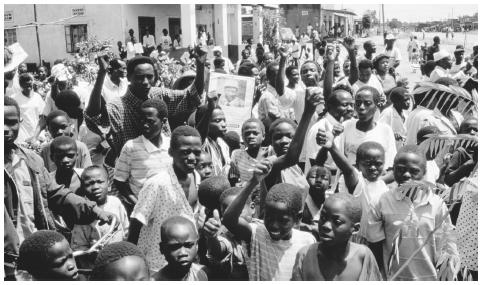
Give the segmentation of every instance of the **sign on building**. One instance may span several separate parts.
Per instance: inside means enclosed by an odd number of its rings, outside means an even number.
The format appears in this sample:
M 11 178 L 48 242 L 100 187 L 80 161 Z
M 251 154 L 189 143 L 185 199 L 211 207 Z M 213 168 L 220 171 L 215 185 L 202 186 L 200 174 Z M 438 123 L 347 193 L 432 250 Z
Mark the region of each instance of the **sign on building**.
M 308 14 L 309 14 L 307 10 L 303 10 L 302 12 L 301 10 L 301 15 L 304 16 L 308 16 Z
M 4 22 L 13 22 L 13 11 L 5 11 L 4 14 Z
M 81 7 L 83 8 L 72 8 L 72 16 L 85 16 L 86 12 L 85 14 L 85 8 Z

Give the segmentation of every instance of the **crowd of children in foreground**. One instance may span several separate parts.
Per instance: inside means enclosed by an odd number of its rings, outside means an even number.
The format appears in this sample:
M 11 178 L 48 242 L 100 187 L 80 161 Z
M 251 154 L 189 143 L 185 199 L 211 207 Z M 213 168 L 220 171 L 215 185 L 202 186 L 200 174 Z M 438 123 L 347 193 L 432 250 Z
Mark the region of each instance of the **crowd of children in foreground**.
M 113 214 L 118 224 L 108 243 L 95 255 L 78 255 L 110 232 L 110 225 L 99 219 L 86 223 L 57 211 L 54 216 L 57 231 L 35 228 L 23 229 L 16 270 L 28 272 L 33 280 L 83 280 L 88 269 L 89 280 L 121 280 L 204 281 L 208 280 L 297 281 L 335 280 L 339 281 L 416 280 L 452 280 L 458 277 L 461 265 L 476 280 L 478 271 L 473 267 L 471 241 L 466 233 L 476 225 L 472 219 L 477 216 L 477 202 L 471 195 L 477 192 L 477 144 L 465 145 L 442 157 L 440 165 L 420 144 L 454 125 L 450 112 L 462 103 L 460 97 L 427 97 L 429 92 L 408 92 L 401 83 L 386 94 L 371 84 L 372 65 L 368 58 L 357 65 L 353 41 L 345 43 L 351 66 L 349 77 L 341 83 L 338 56 L 334 47 L 326 46 L 323 68 L 311 60 L 285 70 L 287 51 L 280 46 L 278 60 L 265 65 L 267 88 L 258 100 L 259 114 L 244 122 L 241 129 L 243 146 L 227 143 L 225 114 L 218 104 L 220 94 L 207 97 L 205 104 L 197 108 L 187 125 L 178 126 L 168 135 L 164 132 L 170 110 L 164 101 L 156 97 L 144 99 L 137 110 L 141 125 L 140 136 L 126 141 L 121 150 L 113 172 L 101 165 L 92 165 L 88 151 L 72 134 L 69 114 L 60 110 L 50 112 L 45 122 L 53 140 L 40 151 L 45 165 L 49 169 L 52 181 L 95 203 L 101 210 Z M 4 97 L 4 110 L 6 150 L 15 153 L 19 126 L 23 116 L 18 103 L 10 97 Z M 135 58 L 126 65 L 132 92 L 140 92 L 134 80 L 145 82 L 139 70 L 150 63 L 147 59 Z M 446 192 L 441 184 L 463 188 L 461 208 L 455 214 L 445 203 Z M 450 134 L 477 135 L 477 113 L 464 117 Z M 410 120 L 409 110 L 429 112 L 430 103 L 437 112 L 428 113 L 412 130 L 405 126 Z M 406 136 L 415 136 L 415 144 L 405 144 Z M 36 207 L 19 211 L 36 215 Z M 10 166 L 17 167 L 22 161 L 13 159 Z M 289 85 L 284 84 L 284 74 L 288 74 Z M 14 224 L 23 223 L 20 213 Z M 436 102 L 450 101 L 439 108 Z M 447 86 L 458 84 L 447 79 Z M 33 202 L 24 205 L 31 208 Z

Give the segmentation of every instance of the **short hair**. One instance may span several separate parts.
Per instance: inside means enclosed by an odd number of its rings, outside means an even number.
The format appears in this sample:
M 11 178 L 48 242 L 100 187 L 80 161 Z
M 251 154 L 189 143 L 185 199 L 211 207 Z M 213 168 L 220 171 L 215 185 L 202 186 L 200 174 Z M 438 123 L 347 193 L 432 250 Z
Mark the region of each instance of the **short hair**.
M 397 101 L 401 101 L 405 98 L 402 97 L 409 92 L 406 88 L 402 87 L 394 87 L 389 94 L 392 102 Z
M 373 46 L 373 42 L 369 40 L 365 42 L 364 41 L 363 47 L 365 51 L 366 49 L 367 51 L 368 47 L 372 47 Z
M 301 65 L 300 70 L 302 70 L 303 66 L 305 66 L 307 64 L 314 64 L 316 67 L 319 74 L 321 73 L 322 69 L 320 65 L 316 62 L 312 60 L 308 60 L 306 61 Z
M 297 66 L 293 65 L 291 65 L 287 67 L 285 72 L 286 76 L 291 76 L 293 71 L 296 70 L 298 70 Z
M 252 69 L 256 67 L 257 66 L 253 63 L 249 61 L 250 62 L 245 62 L 240 65 L 238 71 L 238 75 L 243 76 L 253 76 L 253 74 Z
M 23 73 L 19 75 L 19 80 L 18 78 L 20 86 L 30 80 L 33 80 L 33 76 L 29 73 Z
M 105 173 L 105 174 L 108 180 L 108 171 L 104 165 L 92 165 L 87 167 L 82 171 L 81 178 L 82 182 L 83 181 L 88 172 L 94 170 L 100 170 Z
M 342 88 L 338 88 L 334 90 L 333 91 L 331 95 L 327 98 L 326 103 L 327 108 L 337 107 L 336 106 L 338 105 L 337 94 L 338 96 L 337 91 L 344 91 L 351 95 L 352 98 L 352 92 L 351 88 L 345 85 L 344 84 Z M 347 88 L 348 90 L 344 89 Z
M 274 61 L 274 62 L 269 63 L 266 68 L 266 75 L 267 79 L 271 78 L 276 75 L 278 71 L 275 70 L 275 68 L 279 66 L 279 63 L 278 63 Z
M 377 106 L 377 103 L 379 103 L 381 99 L 381 96 L 379 92 L 376 88 L 375 88 L 371 86 L 365 85 L 358 89 L 358 90 L 356 93 L 356 95 L 365 90 L 367 90 L 371 92 L 373 96 L 373 100 Z
M 280 183 L 273 186 L 266 195 L 265 202 L 280 202 L 285 203 L 290 214 L 296 215 L 302 210 L 303 202 L 303 197 L 302 190 L 298 187 L 294 185 L 287 183 Z
M 428 60 L 423 66 L 422 64 L 421 70 L 423 74 L 427 75 L 431 73 L 435 68 L 436 66 L 436 62 L 433 60 Z
M 352 223 L 359 223 L 361 219 L 362 211 L 360 200 L 351 194 L 340 192 L 342 193 L 335 193 L 331 195 L 326 199 L 325 204 L 329 201 L 340 200 L 344 202 L 347 216 L 349 217 Z
M 158 98 L 150 98 L 142 103 L 140 107 L 143 108 L 154 108 L 157 110 L 159 119 L 163 119 L 167 117 L 168 115 L 168 108 L 165 102 L 162 100 Z
M 195 128 L 188 126 L 183 125 L 176 128 L 174 130 L 171 135 L 170 146 L 171 149 L 177 149 L 178 145 L 179 137 L 184 136 L 191 136 L 201 138 L 200 134 L 199 133 Z
M 20 108 L 18 102 L 14 99 L 8 96 L 4 96 L 4 106 L 14 106 L 16 109 L 19 117 L 21 115 Z
M 287 118 L 280 118 L 278 119 L 277 119 L 270 125 L 269 130 L 269 137 L 272 138 L 273 133 L 276 127 L 281 124 L 283 123 L 287 123 L 293 127 L 295 129 L 297 128 L 297 124 L 292 120 Z
M 19 249 L 18 264 L 19 269 L 25 270 L 35 277 L 42 274 L 48 262 L 49 257 L 48 253 L 49 249 L 57 243 L 67 239 L 61 234 L 55 231 L 49 230 L 39 230 L 27 237 L 21 244 Z
M 54 138 L 50 145 L 50 150 L 51 154 L 54 154 L 57 149 L 62 145 L 68 145 L 73 146 L 73 147 L 77 152 L 77 147 L 76 143 L 74 139 L 68 136 L 61 136 Z
M 111 69 L 117 69 L 121 67 L 120 62 L 124 62 L 119 58 L 115 58 L 111 60 L 110 59 L 109 65 Z
M 239 149 L 240 147 L 241 140 L 239 134 L 235 131 L 227 131 L 223 138 L 229 147 L 230 150 L 232 151 L 236 149 Z
M 411 143 L 400 148 L 395 156 L 393 166 L 395 166 L 399 160 L 400 156 L 404 154 L 413 154 L 418 155 L 421 159 L 422 166 L 421 164 L 421 166 L 425 173 L 426 169 L 426 158 L 425 154 L 422 153 L 420 147 Z
M 167 232 L 171 226 L 178 225 L 186 225 L 190 226 L 195 233 L 198 234 L 195 226 L 193 222 L 189 219 L 183 216 L 173 216 L 164 220 L 161 225 L 160 232 L 161 237 L 161 241 L 164 242 L 166 241 L 166 236 Z
M 129 60 L 127 66 L 127 76 L 130 77 L 134 72 L 136 66 L 142 64 L 150 64 L 155 70 L 154 65 L 154 64 L 151 58 L 150 57 L 142 56 L 136 56 Z
M 220 206 L 228 197 L 237 196 L 239 195 L 244 188 L 242 187 L 231 187 L 222 192 L 222 193 L 219 197 L 218 201 Z
M 201 205 L 205 206 L 209 210 L 219 209 L 219 203 L 218 203 L 220 195 L 227 189 L 230 188 L 230 183 L 226 176 L 222 176 L 218 175 L 219 176 L 213 176 L 206 179 L 200 183 L 198 191 L 198 199 Z
M 260 120 L 256 118 L 250 118 L 243 122 L 241 129 L 241 132 L 242 134 L 249 123 L 254 123 L 258 124 L 259 127 L 261 131 L 262 135 L 265 135 L 265 127 L 261 120 Z
M 332 93 L 337 92 L 335 91 L 341 90 L 345 91 L 351 94 L 352 96 L 353 94 L 353 90 L 349 85 L 343 84 L 339 84 L 335 86 L 334 86 L 332 90 Z
M 168 30 L 164 28 L 162 31 L 165 35 L 166 34 L 168 33 Z
M 332 174 L 330 170 L 324 166 L 323 165 L 319 165 L 315 164 L 307 171 L 306 176 L 307 178 L 311 172 L 312 171 L 316 170 L 316 172 L 319 168 L 319 170 L 323 170 L 329 175 L 329 179 L 331 179 Z
M 374 68 L 373 65 L 372 61 L 368 59 L 364 59 L 360 61 L 358 65 L 358 69 L 360 70 L 361 69 L 368 69 L 366 68 L 372 69 Z
M 80 98 L 76 92 L 70 89 L 66 89 L 68 90 L 64 90 L 59 93 L 55 100 L 55 104 L 58 108 L 59 109 L 64 111 L 73 109 L 71 108 L 73 107 L 77 107 L 78 109 L 81 105 L 81 101 Z
M 385 151 L 382 145 L 376 142 L 372 141 L 368 141 L 359 145 L 359 146 L 356 152 L 356 162 L 358 162 L 362 159 L 366 158 L 367 154 L 369 150 L 373 149 L 381 151 L 382 154 L 385 155 Z
M 135 244 L 125 241 L 121 241 L 119 242 L 109 243 L 100 251 L 95 260 L 91 275 L 90 280 L 96 281 L 100 281 L 104 280 L 104 273 L 105 269 L 108 265 L 121 259 L 125 257 L 132 256 L 137 256 L 143 259 L 147 263 L 145 255 L 142 252 Z
M 214 59 L 213 63 L 215 68 L 220 68 L 222 64 L 225 64 L 225 60 L 222 58 L 217 57 L 217 58 Z
M 426 135 L 432 134 L 436 134 L 440 133 L 440 130 L 435 126 L 426 126 L 418 130 L 418 131 L 416 136 L 418 145 L 422 143 L 423 141 L 427 139 Z
M 69 122 L 70 120 L 70 119 L 67 113 L 61 110 L 55 110 L 51 112 L 50 112 L 46 118 L 46 122 L 47 126 L 50 126 L 51 122 L 56 118 L 62 116 L 64 116 Z

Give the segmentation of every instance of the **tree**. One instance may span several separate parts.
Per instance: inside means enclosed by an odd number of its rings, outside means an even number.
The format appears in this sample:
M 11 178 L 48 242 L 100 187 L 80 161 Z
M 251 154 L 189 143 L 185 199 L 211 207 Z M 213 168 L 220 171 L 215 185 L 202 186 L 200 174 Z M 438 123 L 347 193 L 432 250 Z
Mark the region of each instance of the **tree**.
M 368 14 L 364 14 L 362 18 L 362 27 L 365 29 L 370 29 L 372 24 L 372 20 L 370 15 Z
M 285 17 L 282 17 L 282 12 L 277 9 L 272 9 L 264 8 L 262 12 L 263 22 L 263 42 L 266 43 L 268 42 L 272 44 L 277 43 L 278 39 L 279 29 L 281 27 L 286 27 L 286 21 Z
M 394 18 L 392 20 L 388 22 L 388 26 L 392 29 L 399 29 L 401 28 L 403 24 L 398 19 Z

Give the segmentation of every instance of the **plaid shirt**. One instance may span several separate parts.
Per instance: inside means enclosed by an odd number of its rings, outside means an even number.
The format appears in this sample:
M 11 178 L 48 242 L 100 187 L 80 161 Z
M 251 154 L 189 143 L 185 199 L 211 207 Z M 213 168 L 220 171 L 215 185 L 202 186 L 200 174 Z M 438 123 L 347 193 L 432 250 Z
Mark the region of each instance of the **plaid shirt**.
M 141 123 L 141 115 L 139 111 L 140 106 L 144 101 L 131 93 L 129 87 L 125 95 L 106 104 L 98 115 L 91 117 L 84 111 L 84 114 L 87 127 L 94 132 L 98 133 L 98 126 L 105 128 L 110 127 L 110 135 L 113 137 L 111 141 L 117 157 L 124 144 L 129 140 L 140 136 L 142 128 Z M 151 87 L 148 97 L 153 98 L 157 97 L 163 99 L 168 108 L 168 117 L 171 118 L 176 114 L 180 112 L 193 112 L 200 104 L 200 98 L 194 85 L 192 85 L 184 90 L 174 90 L 156 87 Z M 165 124 L 164 133 L 170 137 L 170 129 L 168 124 Z

